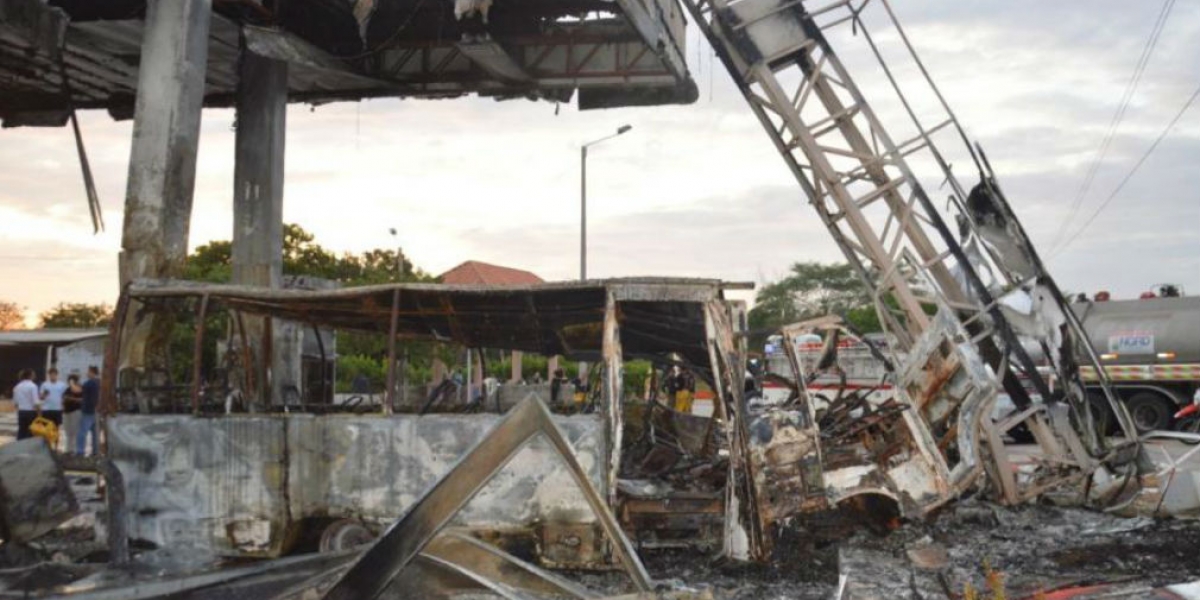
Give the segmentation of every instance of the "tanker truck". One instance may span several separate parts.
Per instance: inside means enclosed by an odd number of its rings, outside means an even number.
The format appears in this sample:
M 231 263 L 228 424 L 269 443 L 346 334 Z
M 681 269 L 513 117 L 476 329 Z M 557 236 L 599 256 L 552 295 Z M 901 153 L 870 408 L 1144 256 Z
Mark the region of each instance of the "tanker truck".
M 1141 300 L 1078 301 L 1071 304 L 1072 310 L 1081 320 L 1093 346 L 1100 355 L 1100 362 L 1131 415 L 1139 432 L 1170 428 L 1174 413 L 1182 406 L 1192 403 L 1200 386 L 1200 296 L 1164 295 L 1160 293 L 1146 293 Z M 1080 371 L 1084 381 L 1096 385 L 1096 394 L 1100 393 L 1097 373 L 1092 367 L 1083 366 Z

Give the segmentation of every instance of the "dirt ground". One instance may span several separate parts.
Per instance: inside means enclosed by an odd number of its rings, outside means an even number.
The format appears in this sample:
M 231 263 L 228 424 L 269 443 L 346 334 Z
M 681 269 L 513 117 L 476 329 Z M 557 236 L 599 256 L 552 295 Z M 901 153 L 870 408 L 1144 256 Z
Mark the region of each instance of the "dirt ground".
M 1200 581 L 1200 520 L 1121 518 L 1099 512 L 1040 504 L 1010 508 L 965 498 L 942 509 L 926 521 L 908 522 L 883 535 L 844 521 L 831 520 L 803 525 L 796 522 L 777 537 L 774 558 L 767 566 L 722 562 L 697 551 L 642 551 L 641 556 L 652 577 L 665 583 L 665 588 L 707 590 L 718 600 L 838 598 L 849 599 L 927 599 L 964 598 L 969 587 L 983 599 L 1188 597 L 1155 595 L 1154 589 L 1171 584 Z M 83 513 L 27 548 L 0 545 L 0 591 L 8 593 L 71 581 L 102 568 L 107 558 L 106 546 L 94 534 L 97 518 L 103 530 L 104 508 L 93 473 L 71 472 L 69 478 Z M 571 574 L 593 589 L 617 592 L 623 588 L 617 575 Z M 1084 595 L 1068 595 L 1068 590 L 1095 585 Z M 36 570 L 18 568 L 41 564 Z M 0 430 L 7 421 L 0 415 Z
M 1085 510 L 1036 505 L 1009 508 L 968 499 L 947 507 L 926 522 L 906 522 L 886 535 L 842 524 L 818 523 L 814 530 L 796 525 L 775 539 L 775 557 L 767 566 L 716 561 L 708 554 L 682 550 L 641 552 L 650 575 L 664 584 L 664 589 L 708 590 L 716 600 L 835 599 L 853 599 L 963 599 L 969 586 L 982 599 L 1050 598 L 1053 591 L 1099 585 L 1087 595 L 1061 596 L 1075 598 L 1155 598 L 1153 589 L 1165 585 L 1200 580 L 1200 521 L 1125 519 Z M 86 514 L 19 553 L 1 545 L 0 560 L 9 568 L 40 563 L 46 567 L 14 579 L 0 577 L 0 587 L 9 592 L 69 581 L 99 569 L 107 558 L 104 548 L 92 538 L 93 516 Z M 572 574 L 591 589 L 619 592 L 621 576 Z M 97 510 L 94 483 L 87 475 L 72 475 L 73 488 L 81 500 Z
M 1127 519 L 1086 510 L 1037 505 L 1010 508 L 966 499 L 943 510 L 927 522 L 910 522 L 883 536 L 859 528 L 840 540 L 820 541 L 803 531 L 789 531 L 776 541 L 776 557 L 769 566 L 722 564 L 688 552 L 645 552 L 642 556 L 652 576 L 695 588 L 710 588 L 717 599 L 827 599 L 837 597 L 841 575 L 846 579 L 843 598 L 916 599 L 963 598 L 969 585 L 982 598 L 1039 598 L 1057 590 L 1096 586 L 1090 595 L 1069 597 L 1147 598 L 1160 586 L 1200 580 L 1200 521 Z

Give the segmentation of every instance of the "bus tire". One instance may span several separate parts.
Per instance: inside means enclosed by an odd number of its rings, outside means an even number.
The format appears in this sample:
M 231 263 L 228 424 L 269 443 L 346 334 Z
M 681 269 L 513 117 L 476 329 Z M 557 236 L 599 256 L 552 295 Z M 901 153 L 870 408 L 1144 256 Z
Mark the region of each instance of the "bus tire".
M 1144 391 L 1133 394 L 1126 402 L 1127 407 L 1139 435 L 1154 430 L 1169 430 L 1173 417 L 1174 408 L 1173 404 L 1159 394 Z

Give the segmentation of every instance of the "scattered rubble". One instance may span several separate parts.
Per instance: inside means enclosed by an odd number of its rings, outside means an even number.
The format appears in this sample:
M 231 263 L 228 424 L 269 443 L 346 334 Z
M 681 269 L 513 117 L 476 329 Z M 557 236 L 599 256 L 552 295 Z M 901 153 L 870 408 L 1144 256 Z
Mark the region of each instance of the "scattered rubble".
M 1075 316 L 1014 215 L 982 150 L 959 125 L 884 0 L 894 37 L 940 103 L 938 125 L 922 125 L 861 17 L 869 2 L 834 1 L 822 7 L 776 0 L 683 0 L 866 288 L 885 334 L 888 394 L 849 389 L 838 359 L 839 340 L 856 334 L 833 317 L 783 327 L 790 369 L 775 375 L 789 393 L 768 402 L 747 378 L 747 307 L 724 296 L 733 285 L 721 281 L 645 278 L 505 287 L 405 284 L 305 290 L 132 278 L 178 272 L 186 242 L 199 114 L 194 98 L 205 96 L 208 28 L 224 43 L 213 64 L 237 67 L 213 89 L 239 108 L 239 136 L 276 138 L 283 128 L 255 126 L 257 115 L 281 115 L 291 90 L 318 101 L 380 89 L 373 70 L 387 62 L 393 84 L 418 81 L 419 95 L 452 96 L 473 89 L 403 73 L 409 59 L 501 86 L 489 92 L 561 99 L 575 87 L 621 90 L 640 76 L 643 55 L 666 69 L 667 82 L 641 81 L 695 99 L 677 43 L 684 21 L 675 2 L 616 2 L 609 20 L 554 13 L 553 29 L 565 32 L 631 25 L 641 54 L 600 74 L 584 68 L 594 55 L 622 57 L 621 46 L 595 45 L 577 66 L 566 40 L 567 87 L 549 94 L 486 32 L 470 31 L 445 59 L 391 46 L 418 12 L 389 34 L 400 12 L 370 0 L 352 2 L 353 27 L 333 32 L 362 42 L 388 38 L 350 61 L 401 52 L 399 61 L 368 60 L 352 68 L 287 29 L 308 29 L 309 11 L 226 3 L 150 3 L 139 25 L 119 6 L 101 7 L 96 24 L 70 23 L 77 13 L 32 0 L 0 0 L 0 12 L 23 17 L 8 29 L 34 73 L 35 102 L 0 108 L 6 125 L 65 123 L 78 107 L 105 106 L 137 115 L 122 261 L 123 288 L 111 327 L 100 410 L 104 447 L 99 458 L 65 464 L 94 472 L 69 484 L 61 464 L 40 439 L 0 446 L 0 518 L 4 540 L 0 598 L 56 595 L 75 598 L 602 598 L 684 600 L 775 597 L 896 598 L 1186 597 L 1200 573 L 1196 517 L 1200 514 L 1200 435 L 1155 433 L 1139 438 Z M 534 388 L 453 403 L 449 379 L 419 405 L 399 400 L 397 338 L 589 360 L 595 369 L 568 399 Z M 337 403 L 326 370 L 331 330 L 386 335 L 387 389 L 381 402 Z M 866 40 L 919 134 L 894 142 L 824 33 L 845 24 Z M 283 144 L 257 156 L 239 137 L 237 222 L 279 222 Z M 634 359 L 687 371 L 712 393 L 712 414 L 698 415 L 626 391 L 622 371 Z M 132 26 L 146 31 L 140 80 L 92 81 L 106 101 L 78 97 L 65 82 L 90 78 L 60 56 L 69 44 L 77 56 L 139 55 L 121 34 L 94 49 L 89 37 Z M 280 231 L 260 236 L 256 224 L 234 235 L 234 279 L 262 284 L 279 278 Z M 931 136 L 943 129 L 959 137 L 980 181 L 965 187 Z M 304 383 L 301 331 L 315 332 L 320 384 Z M 450 44 L 428 10 L 407 40 Z M 825 346 L 815 365 L 801 365 L 796 339 L 819 334 Z M 261 242 L 266 265 L 243 265 L 243 237 Z M 810 393 L 809 384 L 822 375 L 842 376 L 831 397 Z M 464 5 L 487 25 L 489 0 Z M 241 9 L 267 16 L 272 30 L 243 19 Z M 991 411 L 1002 394 L 1014 410 L 995 419 Z M 75 127 L 92 209 L 97 201 Z M 1080 373 L 1089 367 L 1101 381 L 1089 391 Z M 258 200 L 260 170 L 269 174 L 270 189 Z M 580 87 L 581 74 L 615 80 Z M 329 76 L 358 81 L 328 89 Z M 541 23 L 542 16 L 525 14 L 513 22 Z M 1018 428 L 1036 443 L 1015 443 Z M 590 93 L 580 105 L 607 104 Z
M 34 437 L 0 446 L 0 535 L 2 539 L 20 543 L 25 543 L 42 536 L 73 516 L 78 510 L 78 505 L 54 453 L 42 437 Z
M 1001 581 L 1006 599 L 1031 599 L 1060 590 L 1095 587 L 1097 595 L 1049 597 L 1100 598 L 1146 598 L 1157 588 L 1200 579 L 1200 521 L 1117 517 L 1083 509 L 1036 505 L 1008 507 L 970 498 L 947 507 L 926 521 L 911 521 L 882 536 L 860 527 L 836 539 L 819 539 L 810 530 L 788 530 L 774 546 L 782 553 L 767 564 L 725 564 L 719 561 L 700 560 L 691 552 L 642 552 L 651 575 L 710 588 L 717 599 L 807 598 L 947 600 L 963 598 L 968 586 L 980 593 L 979 598 L 993 598 L 990 581 Z
M 1139 472 L 1128 477 L 1086 477 L 1053 461 L 1080 459 L 1050 406 L 1034 424 L 1050 443 L 1025 447 L 997 437 L 1008 425 L 982 423 L 967 437 L 916 417 L 909 395 L 835 386 L 814 395 L 807 384 L 839 370 L 838 340 L 855 335 L 830 318 L 783 329 L 788 340 L 818 328 L 828 336 L 822 355 L 807 363 L 792 354 L 793 372 L 771 374 L 791 392 L 765 399 L 744 373 L 743 306 L 723 299 L 720 282 L 660 279 L 553 284 L 501 290 L 399 285 L 356 289 L 276 292 L 229 286 L 149 282 L 130 287 L 117 319 L 135 318 L 134 302 L 158 311 L 202 296 L 205 309 L 225 308 L 255 316 L 306 318 L 312 326 L 369 330 L 387 326 L 412 336 L 451 331 L 453 341 L 557 354 L 588 347 L 600 358 L 584 400 L 543 399 L 541 387 L 529 386 L 522 401 L 476 401 L 471 412 L 452 402 L 401 415 L 394 391 L 369 407 L 306 403 L 248 415 L 203 384 L 139 386 L 136 377 L 120 377 L 104 394 L 105 457 L 72 462 L 68 504 L 85 508 L 77 518 L 65 512 L 33 534 L 5 543 L 8 590 L 36 590 L 79 598 L 529 598 L 601 598 L 633 593 L 635 598 L 966 598 L 972 590 L 1004 589 L 1007 598 L 1029 598 L 1061 588 L 1102 585 L 1107 592 L 1135 594 L 1200 576 L 1200 524 L 1159 517 L 1195 515 L 1195 494 L 1187 493 L 1200 457 L 1187 434 L 1156 434 L 1139 442 Z M 716 393 L 710 414 L 678 412 L 655 397 L 634 398 L 614 375 L 632 357 L 647 358 L 659 369 L 683 364 Z M 497 328 L 494 319 L 516 305 L 529 312 L 521 326 Z M 40 440 L 0 448 L 33 450 L 47 467 L 59 465 Z M 105 362 L 124 365 L 119 342 Z M 957 475 L 939 461 L 958 460 Z

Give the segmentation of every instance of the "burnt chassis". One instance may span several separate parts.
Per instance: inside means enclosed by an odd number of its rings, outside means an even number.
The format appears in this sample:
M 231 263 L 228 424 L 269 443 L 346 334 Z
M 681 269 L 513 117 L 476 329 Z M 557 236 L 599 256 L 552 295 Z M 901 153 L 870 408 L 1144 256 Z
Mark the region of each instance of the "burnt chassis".
M 321 327 L 381 332 L 388 336 L 388 387 L 380 412 L 367 418 L 403 418 L 389 413 L 395 397 L 396 338 L 424 338 L 480 347 L 529 351 L 595 361 L 601 374 L 595 419 L 602 432 L 594 484 L 634 538 L 646 513 L 665 515 L 688 511 L 721 514 L 718 542 L 725 557 L 763 561 L 771 552 L 772 530 L 784 519 L 836 509 L 855 498 L 885 497 L 905 516 L 922 517 L 975 485 L 985 469 L 1006 502 L 1018 502 L 1050 489 L 1085 486 L 1093 464 L 1062 415 L 1045 406 L 1030 420 L 1046 452 L 1041 468 L 1018 483 L 999 436 L 1004 427 L 980 427 L 999 389 L 994 378 L 966 347 L 972 342 L 946 310 L 933 317 L 933 327 L 910 355 L 921 359 L 894 367 L 899 391 L 892 405 L 857 418 L 845 410 L 835 429 L 823 430 L 806 389 L 793 340 L 805 331 L 837 329 L 836 321 L 820 320 L 783 328 L 796 381 L 795 403 L 781 408 L 748 404 L 743 383 L 747 365 L 745 305 L 724 299 L 723 290 L 736 286 L 711 280 L 626 279 L 503 288 L 405 284 L 318 291 L 278 290 L 172 281 L 138 281 L 124 290 L 113 325 L 105 372 L 114 373 L 140 367 L 122 359 L 125 349 L 146 339 L 121 339 L 129 331 L 135 338 L 165 301 L 195 299 L 201 322 L 213 303 L 220 303 L 237 316 L 281 318 Z M 650 501 L 621 491 L 627 397 L 621 379 L 625 359 L 645 358 L 657 363 L 678 359 L 708 382 L 715 393 L 712 421 L 724 433 L 722 447 L 709 453 L 729 461 L 720 503 L 689 495 L 689 490 L 674 488 Z M 325 516 L 363 517 L 326 506 L 295 506 L 292 490 L 283 490 L 285 523 L 271 525 L 272 540 L 248 550 L 224 539 L 216 549 L 235 555 L 277 555 L 286 551 L 285 541 L 310 510 Z M 107 433 L 106 451 L 132 472 L 137 464 L 120 445 L 119 422 L 143 417 L 126 414 L 133 404 L 119 402 L 113 377 L 107 377 L 102 394 L 102 421 Z M 606 562 L 603 544 L 594 544 L 584 553 L 548 552 L 547 539 L 567 530 L 572 538 L 599 539 L 586 533 L 595 523 L 563 523 L 561 530 L 540 533 L 545 564 L 593 568 Z M 203 327 L 197 327 L 187 424 L 215 430 L 245 415 L 201 416 Z M 288 438 L 261 451 L 263 461 L 293 461 Z M 406 506 L 379 506 L 381 523 L 404 511 Z M 135 515 L 139 495 L 126 489 Z M 431 421 L 409 423 L 415 432 Z M 946 397 L 963 401 L 939 407 Z M 233 515 L 206 515 L 218 522 Z M 260 367 L 255 376 L 270 376 Z
M 711 373 L 712 339 L 732 337 L 707 328 L 732 326 L 728 317 L 705 318 L 710 310 L 727 313 L 740 304 L 724 300 L 723 290 L 744 285 L 705 280 L 647 278 L 502 287 L 403 284 L 329 290 L 278 290 L 166 280 L 134 282 L 123 291 L 112 327 L 104 380 L 101 409 L 106 453 L 124 475 L 132 537 L 169 545 L 178 540 L 233 556 L 279 556 L 311 519 L 373 521 L 377 530 L 403 512 L 498 420 L 494 415 L 432 415 L 390 414 L 396 399 L 396 339 L 425 339 L 476 347 L 526 351 L 586 360 L 598 367 L 594 414 L 555 417 L 609 508 L 618 507 L 624 428 L 622 370 L 626 359 L 677 356 L 699 373 Z M 206 321 L 219 307 L 229 312 L 229 335 L 248 348 L 243 320 L 267 318 L 297 322 L 306 326 L 382 333 L 388 338 L 388 384 L 383 404 L 372 414 L 329 414 L 333 407 L 292 406 L 273 398 L 258 412 L 221 410 L 212 400 L 202 361 Z M 532 537 L 544 565 L 593 568 L 606 564 L 606 551 L 578 496 L 546 508 L 552 489 L 522 507 L 524 517 L 497 525 L 492 511 L 464 518 L 479 535 Z M 148 367 L 155 323 L 184 300 L 196 314 L 190 382 L 152 392 L 186 394 L 186 401 L 149 402 L 132 387 L 117 384 Z M 542 490 L 541 484 L 558 473 L 540 474 L 536 458 L 514 466 L 524 471 L 506 491 L 482 494 L 485 503 L 503 504 L 507 495 Z M 234 387 L 273 389 L 264 379 L 273 376 L 260 357 L 236 351 L 240 376 L 223 378 Z M 381 440 L 363 447 L 335 441 L 347 438 Z M 346 479 L 349 465 L 371 472 L 357 479 Z M 416 453 L 432 448 L 437 459 L 433 465 Z M 384 502 L 357 499 L 402 496 L 404 501 Z M 262 329 L 261 347 L 269 348 L 270 327 Z M 419 465 L 397 473 L 387 464 Z M 438 445 L 445 436 L 457 437 L 454 445 Z M 156 414 L 144 414 L 144 406 L 157 406 Z M 210 495 L 233 497 L 211 503 Z

